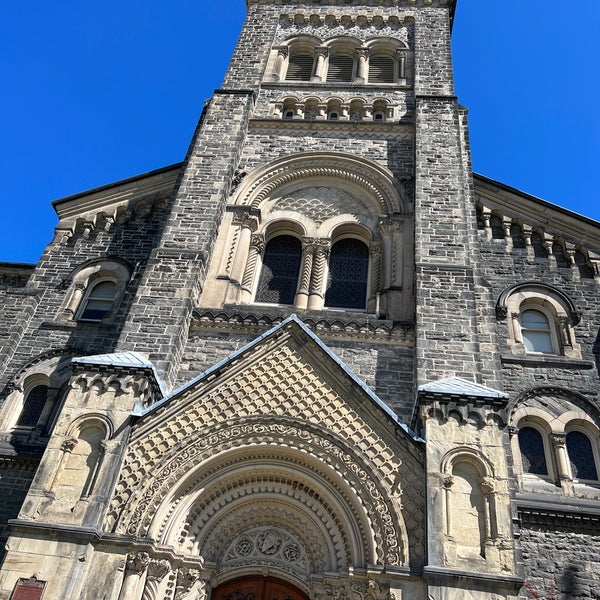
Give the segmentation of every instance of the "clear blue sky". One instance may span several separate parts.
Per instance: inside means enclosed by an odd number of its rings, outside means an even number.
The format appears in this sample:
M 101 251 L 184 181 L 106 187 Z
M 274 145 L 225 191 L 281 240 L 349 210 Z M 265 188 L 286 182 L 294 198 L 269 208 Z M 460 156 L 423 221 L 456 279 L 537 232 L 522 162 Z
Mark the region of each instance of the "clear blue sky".
M 0 11 L 0 64 L 4 89 L 0 97 L 0 191 L 2 202 L 0 261 L 35 262 L 51 237 L 56 220 L 50 201 L 182 160 L 205 99 L 220 85 L 245 15 L 245 0 L 103 0 L 33 0 L 29 2 L 4 2 Z M 558 0 L 459 0 L 453 36 L 457 97 L 468 108 L 474 167 L 477 172 L 590 217 L 600 219 L 598 162 L 600 154 L 600 120 L 597 116 L 599 77 L 600 0 L 582 0 L 568 5 Z

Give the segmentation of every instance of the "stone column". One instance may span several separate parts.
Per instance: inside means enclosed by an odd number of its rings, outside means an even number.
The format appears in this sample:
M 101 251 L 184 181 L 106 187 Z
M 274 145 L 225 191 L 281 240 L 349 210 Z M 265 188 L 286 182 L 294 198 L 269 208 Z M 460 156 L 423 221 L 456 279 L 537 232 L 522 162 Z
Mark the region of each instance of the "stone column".
M 312 274 L 314 254 L 314 240 L 311 238 L 302 238 L 302 263 L 298 288 L 294 303 L 296 308 L 303 309 L 307 308 L 309 299 L 311 275 Z
M 485 529 L 484 534 L 484 539 L 486 542 L 490 540 L 495 539 L 498 535 L 495 516 L 494 495 L 495 489 L 494 484 L 494 480 L 490 478 L 483 478 L 480 482 L 480 489 L 483 495 L 484 513 L 484 525 Z
M 255 273 L 258 260 L 264 249 L 265 242 L 263 234 L 256 234 L 251 236 L 248 257 L 241 285 L 242 291 L 242 296 L 241 300 L 244 304 L 250 302 L 252 298 L 253 287 L 253 283 L 255 279 Z
M 168 560 L 163 559 L 161 560 L 152 560 L 149 564 L 142 600 L 157 600 L 159 587 L 161 582 L 164 578 L 171 570 L 171 566 Z
M 354 80 L 355 83 L 363 83 L 367 81 L 368 73 L 368 64 L 369 48 L 356 48 L 357 67 L 356 76 Z
M 315 51 L 317 59 L 315 70 L 315 74 L 311 78 L 311 82 L 319 82 L 323 81 L 326 76 L 326 59 L 329 53 L 329 47 L 316 47 Z
M 74 437 L 69 437 L 61 445 L 60 449 L 62 453 L 60 459 L 58 466 L 48 486 L 48 491 L 52 493 L 57 483 L 60 479 L 65 468 L 69 456 L 78 443 L 78 439 Z
M 121 589 L 118 600 L 134 600 L 137 598 L 136 594 L 142 578 L 150 562 L 150 558 L 148 554 L 144 552 L 136 552 L 128 555 L 123 583 Z
M 240 234 L 235 254 L 235 258 L 230 275 L 230 280 L 239 285 L 242 280 L 248 260 L 249 250 L 250 250 L 252 234 L 258 229 L 258 221 L 256 217 L 251 216 L 249 212 L 245 211 L 235 215 L 233 221 L 233 225 L 240 227 Z
M 401 50 L 397 51 L 398 75 L 398 83 L 402 84 L 406 84 L 406 65 L 407 57 L 406 52 Z
M 330 241 L 327 239 L 316 240 L 314 255 L 314 259 L 309 293 L 308 306 L 309 309 L 319 309 L 323 308 L 324 304 L 325 289 L 326 281 L 327 263 L 330 251 Z
M 86 288 L 84 283 L 80 282 L 73 285 L 73 291 L 67 305 L 63 311 L 63 315 L 69 318 L 74 318 L 75 315 L 83 299 L 85 292 Z
M 573 495 L 574 491 L 573 485 L 573 481 L 570 474 L 570 468 L 568 455 L 566 447 L 566 433 L 553 433 L 551 436 L 553 447 L 556 457 L 556 462 L 558 479 L 565 495 Z
M 370 249 L 371 270 L 370 277 L 370 285 L 369 296 L 370 300 L 377 298 L 379 298 L 379 293 L 381 288 L 382 266 L 382 257 L 383 259 L 382 244 L 379 242 L 372 242 Z M 379 306 L 376 306 L 374 312 L 379 313 Z
M 289 48 L 286 46 L 281 46 L 276 48 L 277 52 L 277 56 L 274 68 L 272 77 L 274 81 L 279 81 L 283 80 L 284 76 L 284 69 L 286 62 L 287 57 L 289 53 Z
M 174 599 L 175 600 L 185 600 L 187 594 L 189 593 L 200 577 L 200 571 L 196 569 L 184 568 L 178 570 Z M 207 593 L 205 590 L 205 595 L 199 600 L 205 600 Z M 204 581 L 204 588 L 207 589 L 209 585 Z

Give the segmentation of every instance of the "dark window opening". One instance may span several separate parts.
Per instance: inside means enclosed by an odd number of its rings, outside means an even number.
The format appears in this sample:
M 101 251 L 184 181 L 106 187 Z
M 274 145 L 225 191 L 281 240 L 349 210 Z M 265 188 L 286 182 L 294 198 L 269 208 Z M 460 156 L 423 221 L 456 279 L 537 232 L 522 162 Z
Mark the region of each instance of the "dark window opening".
M 255 301 L 260 302 L 293 305 L 297 287 L 302 255 L 301 242 L 293 236 L 283 235 L 270 240 L 267 244 L 264 252 L 263 263 Z
M 17 422 L 17 426 L 26 427 L 34 427 L 37 425 L 42 413 L 48 399 L 48 386 L 44 385 L 38 385 L 30 391 L 25 400 L 22 411 Z
M 584 433 L 577 431 L 567 432 L 566 441 L 567 450 L 570 461 L 572 473 L 574 479 L 594 480 L 598 479 L 593 451 L 590 439 Z
M 369 266 L 369 252 L 367 246 L 358 240 L 349 238 L 335 243 L 332 248 L 329 263 L 329 272 L 327 289 L 325 299 L 325 305 L 329 307 L 336 307 L 365 309 Z
M 540 475 L 548 475 L 548 471 L 547 466 L 542 435 L 536 429 L 529 427 L 522 427 L 518 433 L 519 444 L 522 460 L 522 464 L 524 473 Z

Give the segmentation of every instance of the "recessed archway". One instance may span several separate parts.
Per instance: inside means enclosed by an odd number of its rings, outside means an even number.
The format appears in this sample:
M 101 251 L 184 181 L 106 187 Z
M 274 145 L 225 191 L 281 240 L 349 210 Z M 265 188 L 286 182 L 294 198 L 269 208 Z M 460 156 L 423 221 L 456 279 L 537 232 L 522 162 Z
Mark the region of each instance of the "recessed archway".
M 255 576 L 250 576 L 245 578 L 226 582 L 214 589 L 211 596 L 211 600 L 309 600 L 308 596 L 298 588 L 285 582 L 271 577 Z

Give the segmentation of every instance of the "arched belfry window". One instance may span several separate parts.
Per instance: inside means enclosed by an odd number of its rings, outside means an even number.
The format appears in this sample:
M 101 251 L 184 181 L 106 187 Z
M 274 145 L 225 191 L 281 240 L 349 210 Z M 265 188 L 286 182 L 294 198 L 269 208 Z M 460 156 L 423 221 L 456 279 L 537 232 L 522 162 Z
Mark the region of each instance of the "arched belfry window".
M 300 269 L 301 265 L 302 249 L 300 240 L 290 235 L 280 235 L 270 240 L 266 245 L 263 257 L 263 263 L 256 294 L 256 301 L 260 302 L 280 304 L 293 304 L 297 288 Z
M 597 480 L 598 478 L 594 455 L 590 438 L 585 434 L 579 431 L 572 431 L 566 434 L 566 445 L 571 467 L 572 475 L 573 479 L 593 480 Z
M 287 69 L 286 80 L 291 81 L 310 81 L 313 73 L 314 60 L 314 56 L 307 52 L 297 52 L 290 55 Z
M 346 238 L 335 243 L 332 248 L 329 263 L 329 274 L 325 301 L 325 305 L 329 307 L 336 307 L 364 309 L 366 305 L 369 264 L 369 251 L 366 244 L 356 239 Z
M 396 80 L 396 60 L 391 56 L 380 54 L 375 54 L 370 57 L 369 62 L 369 83 L 394 83 Z
M 548 475 L 548 470 L 545 453 L 544 443 L 542 435 L 538 430 L 532 427 L 521 427 L 518 433 L 519 446 L 522 459 L 523 472 L 532 474 L 545 476 Z
M 329 59 L 329 64 L 327 76 L 327 81 L 341 83 L 348 82 L 352 82 L 354 69 L 354 57 L 349 54 L 333 54 Z

